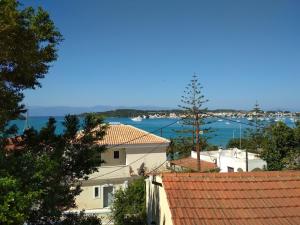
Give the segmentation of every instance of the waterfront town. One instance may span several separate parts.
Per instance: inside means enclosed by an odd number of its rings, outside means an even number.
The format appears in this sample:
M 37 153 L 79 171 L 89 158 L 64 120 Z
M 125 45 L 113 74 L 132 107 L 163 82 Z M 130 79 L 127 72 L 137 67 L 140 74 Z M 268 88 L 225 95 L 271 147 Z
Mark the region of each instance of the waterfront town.
M 297 0 L 230 1 L 218 2 L 188 0 L 116 1 L 36 1 L 0 0 L 0 224 L 7 225 L 236 225 L 300 225 L 300 144 L 299 65 L 300 5 Z

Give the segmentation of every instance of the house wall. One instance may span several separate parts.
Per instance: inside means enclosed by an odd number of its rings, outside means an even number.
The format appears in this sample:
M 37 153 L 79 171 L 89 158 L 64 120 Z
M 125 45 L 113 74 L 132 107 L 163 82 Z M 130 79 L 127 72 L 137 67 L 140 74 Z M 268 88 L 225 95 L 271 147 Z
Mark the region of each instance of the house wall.
M 131 179 L 131 175 L 137 174 L 137 171 L 140 167 L 143 162 L 148 170 L 155 168 L 159 166 L 166 161 L 166 149 L 169 144 L 157 145 L 152 145 L 128 145 L 121 149 L 120 154 L 120 159 L 122 155 L 125 157 L 121 160 L 117 161 L 113 160 L 113 149 L 108 150 L 103 156 L 107 163 L 98 168 L 98 172 L 93 173 L 89 176 L 89 180 L 84 182 L 83 190 L 80 194 L 76 199 L 77 209 L 80 210 L 87 209 L 85 210 L 103 209 L 103 182 L 105 182 L 104 186 L 105 185 L 113 185 L 115 190 L 116 190 L 124 185 L 124 181 Z M 101 185 L 101 191 L 100 198 L 94 198 L 94 186 L 98 186 L 96 185 Z M 123 179 L 123 182 L 117 184 L 111 181 L 114 179 Z M 135 174 L 130 174 L 130 171 L 129 164 L 132 164 L 131 167 L 134 173 Z M 122 163 L 124 165 L 114 165 L 118 163 Z
M 132 169 L 135 175 L 143 162 L 148 171 L 149 171 L 156 168 L 165 162 L 167 158 L 166 153 L 166 149 L 168 145 L 167 144 L 165 145 L 158 145 L 160 146 L 155 145 L 139 146 L 128 148 L 126 150 L 126 164 L 131 166 Z
M 234 168 L 234 172 L 238 172 L 238 169 L 241 168 L 245 173 L 246 169 L 246 159 L 233 158 L 229 157 L 220 157 L 220 159 L 218 159 L 218 165 L 220 169 L 220 172 L 228 172 L 228 167 L 230 167 Z M 248 171 L 250 171 L 256 168 L 258 168 L 263 169 L 265 165 L 266 167 L 266 163 L 264 160 L 260 159 L 252 159 L 248 160 Z
M 101 154 L 101 159 L 105 161 L 103 164 L 103 166 L 110 166 L 121 165 L 125 165 L 126 163 L 126 149 L 124 148 L 116 148 L 114 149 L 110 149 Z M 114 159 L 114 151 L 119 151 L 119 159 Z
M 217 159 L 217 165 L 220 169 L 220 172 L 228 172 L 228 167 L 230 167 L 234 168 L 234 172 L 238 172 L 239 167 L 240 168 L 244 171 L 246 171 L 246 155 L 245 151 L 243 151 L 237 150 L 237 154 L 235 154 L 235 149 L 228 149 L 230 150 L 214 151 L 209 152 L 210 154 L 206 152 L 201 153 L 200 159 L 206 161 L 210 162 L 214 162 L 213 159 Z M 263 169 L 267 164 L 264 160 L 260 159 L 256 154 L 252 153 L 248 153 L 248 171 L 252 171 L 253 169 L 258 168 Z M 192 150 L 191 155 L 192 158 L 197 158 L 196 152 Z
M 110 179 L 117 178 L 130 177 L 129 168 L 128 166 L 124 165 L 117 165 L 115 166 L 104 166 L 98 167 L 98 172 L 95 172 L 88 177 L 91 179 Z
M 162 180 L 161 177 L 157 176 L 156 177 L 150 176 L 146 181 L 146 199 L 147 217 L 147 221 L 148 225 L 151 225 L 152 222 L 155 222 L 156 225 L 173 225 L 173 223 L 171 217 L 171 213 L 167 199 L 166 193 L 163 186 L 156 185 L 151 182 L 154 180 L 157 182 L 162 184 Z
M 84 186 L 82 187 L 82 191 L 80 195 L 76 197 L 76 200 L 77 210 L 89 210 L 94 209 L 92 210 L 98 209 L 102 209 L 103 207 L 103 199 L 104 201 L 103 194 L 103 187 L 106 186 L 113 186 L 114 190 L 114 192 L 123 187 L 124 187 L 124 183 L 116 184 L 110 184 L 109 182 L 106 184 L 98 184 L 100 185 L 95 184 L 91 186 Z M 99 198 L 95 198 L 94 195 L 94 187 L 100 187 L 100 194 Z

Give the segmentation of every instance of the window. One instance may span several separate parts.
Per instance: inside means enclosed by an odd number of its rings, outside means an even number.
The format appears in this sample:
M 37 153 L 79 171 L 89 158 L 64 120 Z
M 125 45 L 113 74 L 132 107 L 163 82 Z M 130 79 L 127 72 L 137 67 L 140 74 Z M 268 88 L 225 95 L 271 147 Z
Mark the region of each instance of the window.
M 100 186 L 95 186 L 94 189 L 94 198 L 100 198 Z
M 119 151 L 114 151 L 114 159 L 119 159 Z
M 103 206 L 104 208 L 109 207 L 112 205 L 114 196 L 114 189 L 112 185 L 107 185 L 109 186 L 103 186 Z
M 228 168 L 228 172 L 234 172 L 234 168 L 232 167 L 226 167 Z

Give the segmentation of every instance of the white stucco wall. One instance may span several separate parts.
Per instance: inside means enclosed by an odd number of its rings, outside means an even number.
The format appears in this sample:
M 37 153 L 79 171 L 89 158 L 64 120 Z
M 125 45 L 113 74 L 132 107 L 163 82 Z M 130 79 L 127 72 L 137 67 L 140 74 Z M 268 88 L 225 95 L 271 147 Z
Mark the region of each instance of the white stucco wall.
M 126 149 L 124 148 L 113 148 L 115 149 L 110 149 L 101 154 L 101 159 L 105 161 L 102 165 L 103 166 L 110 166 L 121 165 L 125 165 L 126 163 Z M 114 159 L 114 151 L 119 151 L 119 157 L 118 159 Z
M 120 188 L 124 187 L 124 185 L 123 183 L 117 184 L 110 184 L 109 182 L 106 184 L 101 184 L 99 185 L 95 184 L 90 186 L 86 186 L 82 187 L 82 191 L 80 195 L 76 198 L 77 210 L 89 210 L 94 209 L 92 210 L 98 209 L 102 209 L 103 207 L 103 199 L 104 201 L 103 194 L 103 187 L 108 186 L 113 186 L 114 190 L 114 192 L 116 191 Z M 94 187 L 99 187 L 100 189 L 100 196 L 97 198 L 94 197 Z
M 238 169 L 241 168 L 245 173 L 246 169 L 246 155 L 245 151 L 237 149 L 230 149 L 226 150 L 218 151 L 205 152 L 201 152 L 200 159 L 205 161 L 212 162 L 214 163 L 214 159 L 218 160 L 217 161 L 217 165 L 220 169 L 220 172 L 228 172 L 228 167 L 234 168 L 234 172 L 238 172 Z M 258 168 L 263 169 L 267 164 L 264 160 L 260 159 L 256 154 L 252 153 L 248 153 L 248 170 L 249 172 L 256 168 Z M 193 158 L 197 158 L 196 152 L 192 151 L 191 153 L 191 157 Z
M 156 225 L 173 225 L 173 223 L 171 217 L 171 213 L 168 202 L 166 193 L 163 187 L 163 186 L 156 185 L 151 182 L 154 180 L 157 182 L 162 184 L 162 180 L 160 176 L 156 176 L 155 179 L 151 175 L 146 181 L 146 199 L 147 217 L 147 221 L 148 225 L 152 225 L 151 224 L 152 221 L 156 222 Z
M 137 174 L 137 171 L 140 167 L 143 162 L 148 171 L 149 171 L 156 168 L 165 162 L 167 158 L 166 153 L 166 149 L 168 145 L 169 144 L 165 144 L 163 145 L 154 145 L 136 146 L 129 148 L 126 149 L 126 165 L 130 165 L 133 171 Z

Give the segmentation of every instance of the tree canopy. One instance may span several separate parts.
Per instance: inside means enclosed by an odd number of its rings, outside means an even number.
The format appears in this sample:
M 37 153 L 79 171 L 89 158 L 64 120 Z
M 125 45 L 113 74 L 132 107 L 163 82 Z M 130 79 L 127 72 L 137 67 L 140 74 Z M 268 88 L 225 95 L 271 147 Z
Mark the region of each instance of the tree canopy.
M 26 131 L 22 137 L 22 142 L 21 149 L 7 151 L 2 155 L 0 163 L 1 184 L 1 196 L 7 196 L 0 200 L 0 216 L 1 214 L 1 206 L 3 206 L 3 210 L 7 210 L 11 213 L 2 212 L 4 220 L 13 221 L 11 224 L 23 224 L 25 221 L 28 224 L 52 224 L 61 220 L 62 213 L 71 208 L 75 207 L 75 198 L 81 191 L 81 180 L 87 179 L 89 174 L 95 172 L 101 163 L 100 153 L 104 151 L 106 147 L 95 144 L 95 140 L 101 139 L 105 133 L 106 125 L 98 126 L 104 122 L 90 114 L 86 117 L 83 126 L 83 128 L 78 137 L 79 121 L 76 116 L 67 115 L 64 122 L 65 130 L 63 134 L 56 134 L 55 129 L 56 122 L 54 118 L 49 118 L 47 125 L 38 132 L 32 128 Z M 12 214 L 15 210 L 19 214 Z M 19 215 L 17 219 L 15 215 Z
M 114 225 L 142 225 L 146 224 L 146 201 L 145 184 L 144 177 L 140 178 L 135 180 L 129 184 L 128 188 L 124 189 L 120 189 L 115 193 L 113 205 L 112 209 L 113 211 Z
M 35 9 L 31 7 L 24 8 L 17 0 L 2 0 L 0 3 L 0 88 L 0 132 L 4 130 L 8 121 L 17 118 L 21 112 L 24 112 L 24 105 L 20 104 L 24 96 L 22 91 L 26 89 L 33 89 L 41 86 L 40 79 L 45 77 L 52 62 L 57 59 L 57 46 L 62 40 L 62 36 L 55 26 L 48 13 L 41 8 Z
M 270 170 L 296 169 L 300 169 L 300 122 L 298 121 L 295 125 L 295 127 L 290 127 L 282 122 L 278 122 L 270 125 L 266 127 L 259 132 L 259 138 L 256 134 L 247 136 L 242 139 L 242 149 L 247 149 L 251 151 L 257 146 L 257 143 L 259 143 L 259 149 L 254 151 L 263 159 L 267 162 L 267 169 Z M 226 147 L 239 147 L 239 139 L 231 139 Z
M 205 97 L 202 92 L 203 87 L 200 84 L 198 76 L 195 73 L 186 88 L 185 87 L 184 93 L 181 97 L 181 103 L 179 106 L 183 111 L 184 116 L 181 121 L 182 126 L 182 130 L 177 130 L 178 136 L 174 141 L 173 146 L 172 152 L 179 152 L 182 156 L 186 156 L 190 154 L 191 150 L 196 150 L 197 152 L 198 166 L 200 171 L 200 150 L 206 150 L 210 148 L 208 142 L 212 129 L 208 126 L 209 122 L 204 119 L 207 117 L 207 108 L 203 105 L 209 101 Z
M 98 146 L 94 141 L 101 139 L 105 134 L 106 126 L 102 126 L 103 120 L 93 115 L 87 115 L 83 122 L 83 127 L 80 127 L 79 119 L 75 116 L 71 115 L 66 116 L 64 122 L 65 129 L 63 134 L 56 134 L 56 122 L 54 118 L 50 118 L 46 126 L 39 131 L 30 128 L 21 135 L 16 137 L 17 131 L 16 126 L 8 126 L 10 121 L 19 117 L 21 113 L 26 111 L 22 101 L 24 97 L 23 91 L 27 89 L 34 89 L 41 86 L 40 79 L 44 78 L 53 62 L 57 59 L 58 44 L 62 41 L 62 36 L 55 26 L 48 13 L 41 8 L 23 7 L 17 0 L 0 0 L 0 7 L 0 128 L 0 218 L 1 224 L 42 224 L 83 224 L 101 224 L 100 220 L 94 217 L 87 217 L 83 214 L 75 215 L 64 215 L 64 211 L 75 206 L 75 198 L 81 191 L 81 181 L 88 178 L 89 174 L 94 173 L 101 164 L 100 153 L 105 150 L 105 146 Z

